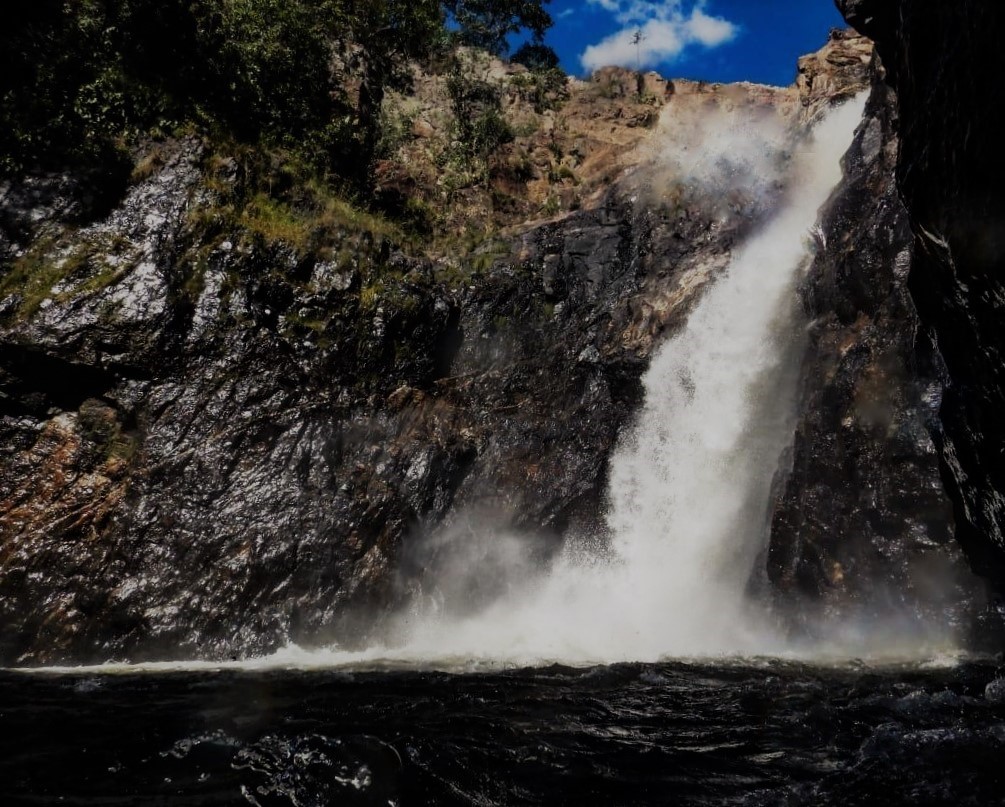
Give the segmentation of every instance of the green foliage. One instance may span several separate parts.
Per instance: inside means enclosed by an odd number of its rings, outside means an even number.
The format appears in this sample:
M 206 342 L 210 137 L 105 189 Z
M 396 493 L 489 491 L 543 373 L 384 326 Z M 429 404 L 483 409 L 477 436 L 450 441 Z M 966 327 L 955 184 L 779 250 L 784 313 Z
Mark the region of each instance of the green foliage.
M 12 263 L 9 269 L 0 279 L 0 299 L 17 294 L 20 300 L 13 317 L 18 320 L 26 319 L 38 311 L 48 297 L 58 302 L 97 292 L 111 284 L 128 269 L 128 242 L 124 239 L 116 237 L 78 244 L 71 252 L 61 248 L 56 239 L 48 238 L 39 240 L 27 252 Z M 111 263 L 98 259 L 108 254 L 122 261 Z
M 134 136 L 154 129 L 170 131 L 185 121 L 196 121 L 211 131 L 222 130 L 244 140 L 292 143 L 318 137 L 345 102 L 332 92 L 330 31 L 341 17 L 335 0 L 162 0 L 43 0 L 32 4 L 0 36 L 0 171 L 10 173 L 25 169 L 79 165 L 101 167 Z
M 538 43 L 552 23 L 552 19 L 544 8 L 549 0 L 445 0 L 443 6 L 459 29 L 459 37 L 462 43 L 485 49 L 496 54 L 502 54 L 508 49 L 507 36 L 527 29 Z
M 550 194 L 541 208 L 541 212 L 543 215 L 551 217 L 557 215 L 561 210 L 561 201 L 559 197 L 553 194 Z
M 559 69 L 560 63 L 556 52 L 550 47 L 539 42 L 532 41 L 524 44 L 512 55 L 510 60 L 516 64 L 521 64 L 527 67 L 534 73 L 545 73 Z
M 521 49 L 525 56 L 545 55 L 538 41 L 552 21 L 544 9 L 547 0 L 152 0 L 35 0 L 18 8 L 0 29 L 0 177 L 41 170 L 84 169 L 98 176 L 128 177 L 134 144 L 181 130 L 199 133 L 215 144 L 238 142 L 266 152 L 282 151 L 314 175 L 366 202 L 372 200 L 373 163 L 377 156 L 392 150 L 406 123 L 380 117 L 386 89 L 408 87 L 411 60 L 441 59 L 446 44 L 459 40 L 503 52 L 508 34 L 527 29 L 541 50 Z M 451 84 L 463 147 L 469 155 L 484 159 L 513 137 L 500 111 L 499 92 L 488 84 L 457 79 Z M 152 162 L 134 168 L 134 180 L 150 174 L 158 166 Z M 263 226 L 279 226 L 274 212 L 260 207 Z
M 533 71 L 523 74 L 516 74 L 511 80 L 511 86 L 522 99 L 533 105 L 536 113 L 540 114 L 548 110 L 559 108 L 563 101 L 567 100 L 569 94 L 566 74 L 558 68 L 553 68 L 540 71 Z
M 233 223 L 268 245 L 283 244 L 291 247 L 300 253 L 315 252 L 339 240 L 344 233 L 366 234 L 373 240 L 389 239 L 397 243 L 406 243 L 406 235 L 399 227 L 375 214 L 357 208 L 325 184 L 312 179 L 304 178 L 295 181 L 292 192 L 285 192 L 273 187 L 271 193 L 263 190 L 246 199 L 238 201 L 234 209 L 239 210 Z
M 341 15 L 337 6 L 327 0 L 223 0 L 200 8 L 197 21 L 207 86 L 205 101 L 239 138 L 253 140 L 264 135 L 274 141 L 295 142 L 308 133 L 317 133 L 336 110 L 331 99 L 331 78 L 329 65 L 331 54 L 329 30 L 340 21 Z
M 14 294 L 20 297 L 16 314 L 17 319 L 25 319 L 38 310 L 43 300 L 49 296 L 51 288 L 67 275 L 66 265 L 53 259 L 52 252 L 54 245 L 51 241 L 44 241 L 37 244 L 28 252 L 16 260 L 0 280 L 0 300 Z
M 99 134 L 112 128 L 111 122 L 122 116 L 122 92 L 116 77 L 115 60 L 107 54 L 107 37 L 95 3 L 81 2 L 74 18 L 61 0 L 41 0 L 18 9 L 0 30 L 0 171 L 8 173 L 44 159 L 48 154 L 72 151 L 92 159 L 111 160 L 116 147 Z M 102 116 L 95 137 L 87 124 Z
M 502 114 L 501 104 L 502 94 L 500 88 L 490 82 L 466 76 L 458 67 L 448 79 L 448 89 L 451 99 L 457 128 L 458 140 L 470 155 L 485 160 L 503 145 L 513 140 L 514 134 Z
M 558 184 L 566 180 L 570 181 L 575 184 L 578 184 L 578 179 L 572 169 L 566 165 L 562 164 L 552 168 L 549 172 L 549 181 L 553 184 Z
M 376 156 L 380 159 L 392 159 L 398 151 L 412 136 L 412 131 L 415 121 L 415 115 L 406 112 L 399 108 L 389 108 L 385 106 L 382 111 L 376 152 Z
M 530 69 L 529 73 L 514 76 L 514 83 L 523 98 L 534 105 L 534 109 L 539 115 L 547 110 L 557 110 L 569 96 L 568 77 L 559 65 L 559 55 L 548 46 L 538 41 L 532 41 L 526 43 L 513 54 L 512 61 L 516 64 L 522 64 Z
M 408 232 L 421 236 L 427 236 L 431 234 L 437 217 L 436 210 L 426 201 L 413 195 L 407 199 L 403 209 L 395 219 Z

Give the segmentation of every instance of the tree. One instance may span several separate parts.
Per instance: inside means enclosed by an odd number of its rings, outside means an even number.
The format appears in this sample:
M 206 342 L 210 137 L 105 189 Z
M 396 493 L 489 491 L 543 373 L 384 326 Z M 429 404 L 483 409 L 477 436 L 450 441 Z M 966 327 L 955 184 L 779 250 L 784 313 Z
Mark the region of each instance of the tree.
M 366 196 L 371 192 L 373 162 L 380 136 L 380 116 L 383 100 L 388 87 L 405 87 L 410 79 L 408 60 L 428 57 L 445 40 L 447 19 L 456 27 L 455 36 L 459 41 L 500 54 L 507 50 L 507 35 L 528 29 L 541 51 L 548 50 L 540 42 L 553 21 L 543 7 L 549 0 L 386 0 L 331 0 L 338 7 L 337 26 L 333 31 L 337 51 L 346 67 L 359 81 L 359 90 L 356 111 L 356 134 L 359 152 L 351 173 L 359 190 Z
M 356 109 L 356 135 L 360 155 L 349 171 L 359 190 L 368 196 L 372 183 L 372 166 L 380 134 L 380 116 L 384 97 L 389 87 L 406 85 L 410 78 L 407 68 L 408 59 L 426 56 L 443 33 L 443 14 L 438 0 L 340 0 L 339 27 L 333 31 L 336 50 L 347 70 L 358 79 L 359 87 Z
M 636 47 L 637 57 L 637 70 L 641 73 L 641 43 L 647 40 L 647 38 L 642 29 L 638 28 L 633 35 L 631 42 Z
M 8 26 L 0 37 L 0 168 L 8 172 L 71 165 L 101 168 L 122 142 L 152 128 L 172 129 L 177 124 L 191 120 L 212 131 L 229 133 L 245 141 L 296 143 L 326 125 L 335 110 L 331 69 L 331 31 L 339 27 L 336 0 L 137 0 L 40 0 L 26 8 L 19 24 Z
M 534 41 L 523 44 L 509 59 L 514 63 L 523 65 L 535 73 L 544 73 L 559 68 L 560 62 L 558 55 L 552 48 L 539 42 Z
M 504 144 L 512 141 L 513 135 L 501 112 L 502 95 L 498 86 L 462 73 L 457 64 L 455 71 L 447 81 L 457 127 L 458 140 L 471 156 L 478 158 L 487 164 L 490 155 Z
M 365 195 L 369 193 L 384 96 L 389 87 L 406 87 L 410 77 L 409 61 L 426 59 L 446 42 L 461 41 L 503 52 L 508 34 L 526 28 L 538 41 L 552 21 L 543 8 L 546 0 L 160 0 L 38 0 L 20 9 L 0 32 L 0 173 L 82 164 L 101 166 L 124 155 L 122 145 L 150 130 L 170 131 L 184 121 L 246 142 L 294 148 L 318 168 L 351 179 Z
M 552 26 L 552 19 L 543 6 L 551 0 L 445 0 L 443 6 L 449 17 L 458 27 L 458 37 L 462 43 L 482 48 L 499 55 L 508 51 L 507 36 L 525 30 L 530 32 L 535 41 L 540 42 L 548 28 Z

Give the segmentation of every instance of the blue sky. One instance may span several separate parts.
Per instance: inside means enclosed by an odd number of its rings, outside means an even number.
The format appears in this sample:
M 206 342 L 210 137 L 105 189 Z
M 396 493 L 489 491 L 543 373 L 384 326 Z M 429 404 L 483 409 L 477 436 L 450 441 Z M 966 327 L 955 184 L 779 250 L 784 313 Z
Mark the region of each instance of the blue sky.
M 845 25 L 831 0 L 553 0 L 548 7 L 556 23 L 546 39 L 561 57 L 564 70 L 575 75 L 585 75 L 601 65 L 613 63 L 634 67 L 640 55 L 643 69 L 656 70 L 669 78 L 689 78 L 723 82 L 743 80 L 782 85 L 790 84 L 795 78 L 797 57 L 823 46 L 830 28 Z M 637 48 L 632 42 L 634 32 L 641 30 L 646 37 Z

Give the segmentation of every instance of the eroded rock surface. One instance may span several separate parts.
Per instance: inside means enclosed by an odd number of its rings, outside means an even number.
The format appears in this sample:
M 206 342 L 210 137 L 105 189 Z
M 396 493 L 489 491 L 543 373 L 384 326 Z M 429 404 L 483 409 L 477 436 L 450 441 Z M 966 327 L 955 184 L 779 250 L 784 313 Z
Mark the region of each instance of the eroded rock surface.
M 897 165 L 897 184 L 910 216 L 914 245 L 908 285 L 920 318 L 919 342 L 932 344 L 945 369 L 946 386 L 932 433 L 940 458 L 943 483 L 954 505 L 957 535 L 972 564 L 1001 590 L 1005 587 L 1005 467 L 1001 457 L 1005 426 L 1000 415 L 1005 405 L 1005 381 L 1002 268 L 1005 263 L 1005 198 L 1000 191 L 1005 170 L 999 134 L 1005 103 L 999 84 L 1000 45 L 1005 26 L 1005 9 L 999 4 L 949 4 L 839 0 L 838 5 L 850 23 L 875 40 L 889 86 L 898 94 L 900 148 Z
M 783 488 L 773 512 L 768 572 L 783 613 L 798 633 L 814 638 L 832 636 L 844 626 L 888 633 L 887 643 L 965 638 L 987 608 L 985 586 L 970 570 L 955 539 L 952 504 L 942 485 L 938 452 L 931 434 L 940 430 L 939 412 L 946 380 L 939 357 L 919 334 L 919 319 L 907 287 L 914 252 L 908 214 L 899 197 L 894 175 L 898 151 L 896 97 L 882 82 L 880 65 L 861 127 L 844 161 L 845 179 L 826 207 L 816 237 L 818 254 L 801 289 L 810 324 L 799 422 Z

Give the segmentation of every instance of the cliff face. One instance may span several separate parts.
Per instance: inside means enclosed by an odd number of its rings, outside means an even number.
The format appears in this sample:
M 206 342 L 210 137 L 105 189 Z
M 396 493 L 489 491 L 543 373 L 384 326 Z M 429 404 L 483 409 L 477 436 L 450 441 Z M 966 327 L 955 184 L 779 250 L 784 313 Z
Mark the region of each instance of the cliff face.
M 797 431 L 772 518 L 768 571 L 780 608 L 798 635 L 833 635 L 834 628 L 849 624 L 894 632 L 887 640 L 915 640 L 934 631 L 967 632 L 987 607 L 984 586 L 973 576 L 955 540 L 952 505 L 942 486 L 938 452 L 931 436 L 940 429 L 939 410 L 946 381 L 941 363 L 924 336 L 908 290 L 908 275 L 914 255 L 908 213 L 898 195 L 894 174 L 898 153 L 896 96 L 883 82 L 882 65 L 873 63 L 874 81 L 861 127 L 844 161 L 845 179 L 823 212 L 817 238 L 817 254 L 801 289 L 810 324 Z
M 898 95 L 900 148 L 896 171 L 898 187 L 909 213 L 914 245 L 908 285 L 922 325 L 921 339 L 931 343 L 945 368 L 946 387 L 932 435 L 939 453 L 943 481 L 954 506 L 958 538 L 974 566 L 1001 590 L 1005 582 L 1005 464 L 1001 459 L 1005 425 L 1000 416 L 1005 400 L 1005 363 L 1002 358 L 1005 248 L 1005 199 L 1000 190 L 1005 171 L 998 132 L 1005 106 L 998 73 L 1005 12 L 1000 4 L 952 4 L 839 0 L 838 5 L 851 24 L 875 40 L 886 72 L 886 82 Z
M 633 142 L 653 139 L 631 116 L 623 121 L 616 170 L 636 166 L 581 210 L 503 234 L 474 254 L 436 261 L 406 254 L 373 222 L 330 211 L 324 243 L 304 249 L 295 225 L 262 201 L 227 219 L 220 200 L 241 177 L 241 166 L 208 153 L 197 139 L 164 143 L 108 215 L 85 216 L 73 177 L 41 178 L 3 189 L 6 262 L 0 344 L 0 660 L 9 663 L 236 655 L 266 652 L 285 642 L 364 641 L 370 624 L 351 621 L 362 608 L 371 616 L 408 594 L 410 545 L 437 527 L 463 529 L 469 518 L 537 536 L 541 558 L 551 553 L 571 525 L 586 533 L 599 529 L 608 457 L 622 425 L 641 401 L 640 379 L 656 340 L 680 323 L 692 302 L 771 201 L 734 189 L 727 199 L 679 190 L 653 186 L 648 149 L 624 157 Z M 665 87 L 682 110 L 749 106 L 785 119 L 796 110 L 796 93 L 765 88 Z M 598 110 L 635 108 L 612 88 Z M 584 134 L 580 153 L 597 154 Z M 602 74 L 608 85 L 627 72 Z
M 161 144 L 110 213 L 100 210 L 73 177 L 42 177 L 2 189 L 4 274 L 0 312 L 0 661 L 18 663 L 234 655 L 266 652 L 285 642 L 365 641 L 378 613 L 401 601 L 434 557 L 413 558 L 410 547 L 436 529 L 462 535 L 473 523 L 536 535 L 538 556 L 546 559 L 567 532 L 601 533 L 608 457 L 642 396 L 640 380 L 655 344 L 681 324 L 705 284 L 728 263 L 732 248 L 770 211 L 778 186 L 689 188 L 661 157 L 665 137 L 700 137 L 707 122 L 734 114 L 777 118 L 780 126 L 806 126 L 831 103 L 859 93 L 882 71 L 867 40 L 837 31 L 822 52 L 801 61 L 798 85 L 787 90 L 646 80 L 641 93 L 629 71 L 604 71 L 589 85 L 573 84 L 563 113 L 519 111 L 529 135 L 510 146 L 486 181 L 459 190 L 446 218 L 478 220 L 505 190 L 502 229 L 471 254 L 410 254 L 383 225 L 329 205 L 323 237 L 309 235 L 265 199 L 225 216 L 223 202 L 245 169 L 193 139 Z M 909 223 L 892 178 L 898 154 L 896 97 L 876 78 L 865 122 L 846 161 L 847 179 L 828 205 L 803 293 L 811 324 L 797 437 L 774 507 L 768 576 L 799 631 L 812 631 L 819 620 L 894 611 L 919 624 L 938 610 L 960 624 L 983 605 L 981 586 L 972 578 L 954 542 L 953 507 L 942 488 L 946 451 L 941 432 L 953 373 L 920 326 L 906 286 L 908 267 L 916 264 Z M 450 146 L 432 77 L 407 100 L 413 133 L 379 174 L 386 189 L 435 201 L 441 189 L 431 155 Z M 511 84 L 519 73 L 488 64 Z
M 409 534 L 442 520 L 460 498 L 496 509 L 528 527 L 557 530 L 597 494 L 604 454 L 633 398 L 641 363 L 612 343 L 631 315 L 616 303 L 638 289 L 648 226 L 616 202 L 526 246 L 570 261 L 555 269 L 553 297 L 547 295 L 532 263 L 499 265 L 470 287 L 454 289 L 433 279 L 431 264 L 392 253 L 363 262 L 299 264 L 293 252 L 224 240 L 205 248 L 205 230 L 189 214 L 199 206 L 198 149 L 182 143 L 163 169 L 138 187 L 99 229 L 72 234 L 72 250 L 111 231 L 119 254 L 102 247 L 73 281 L 85 285 L 107 271 L 116 275 L 100 289 L 48 298 L 28 320 L 8 326 L 4 340 L 3 600 L 4 656 L 9 659 L 100 658 L 260 652 L 292 639 L 323 638 L 352 600 L 383 600 L 398 551 Z M 185 293 L 202 250 L 204 264 L 196 295 Z M 345 245 L 365 255 L 366 244 Z M 584 420 L 598 427 L 582 434 Z

